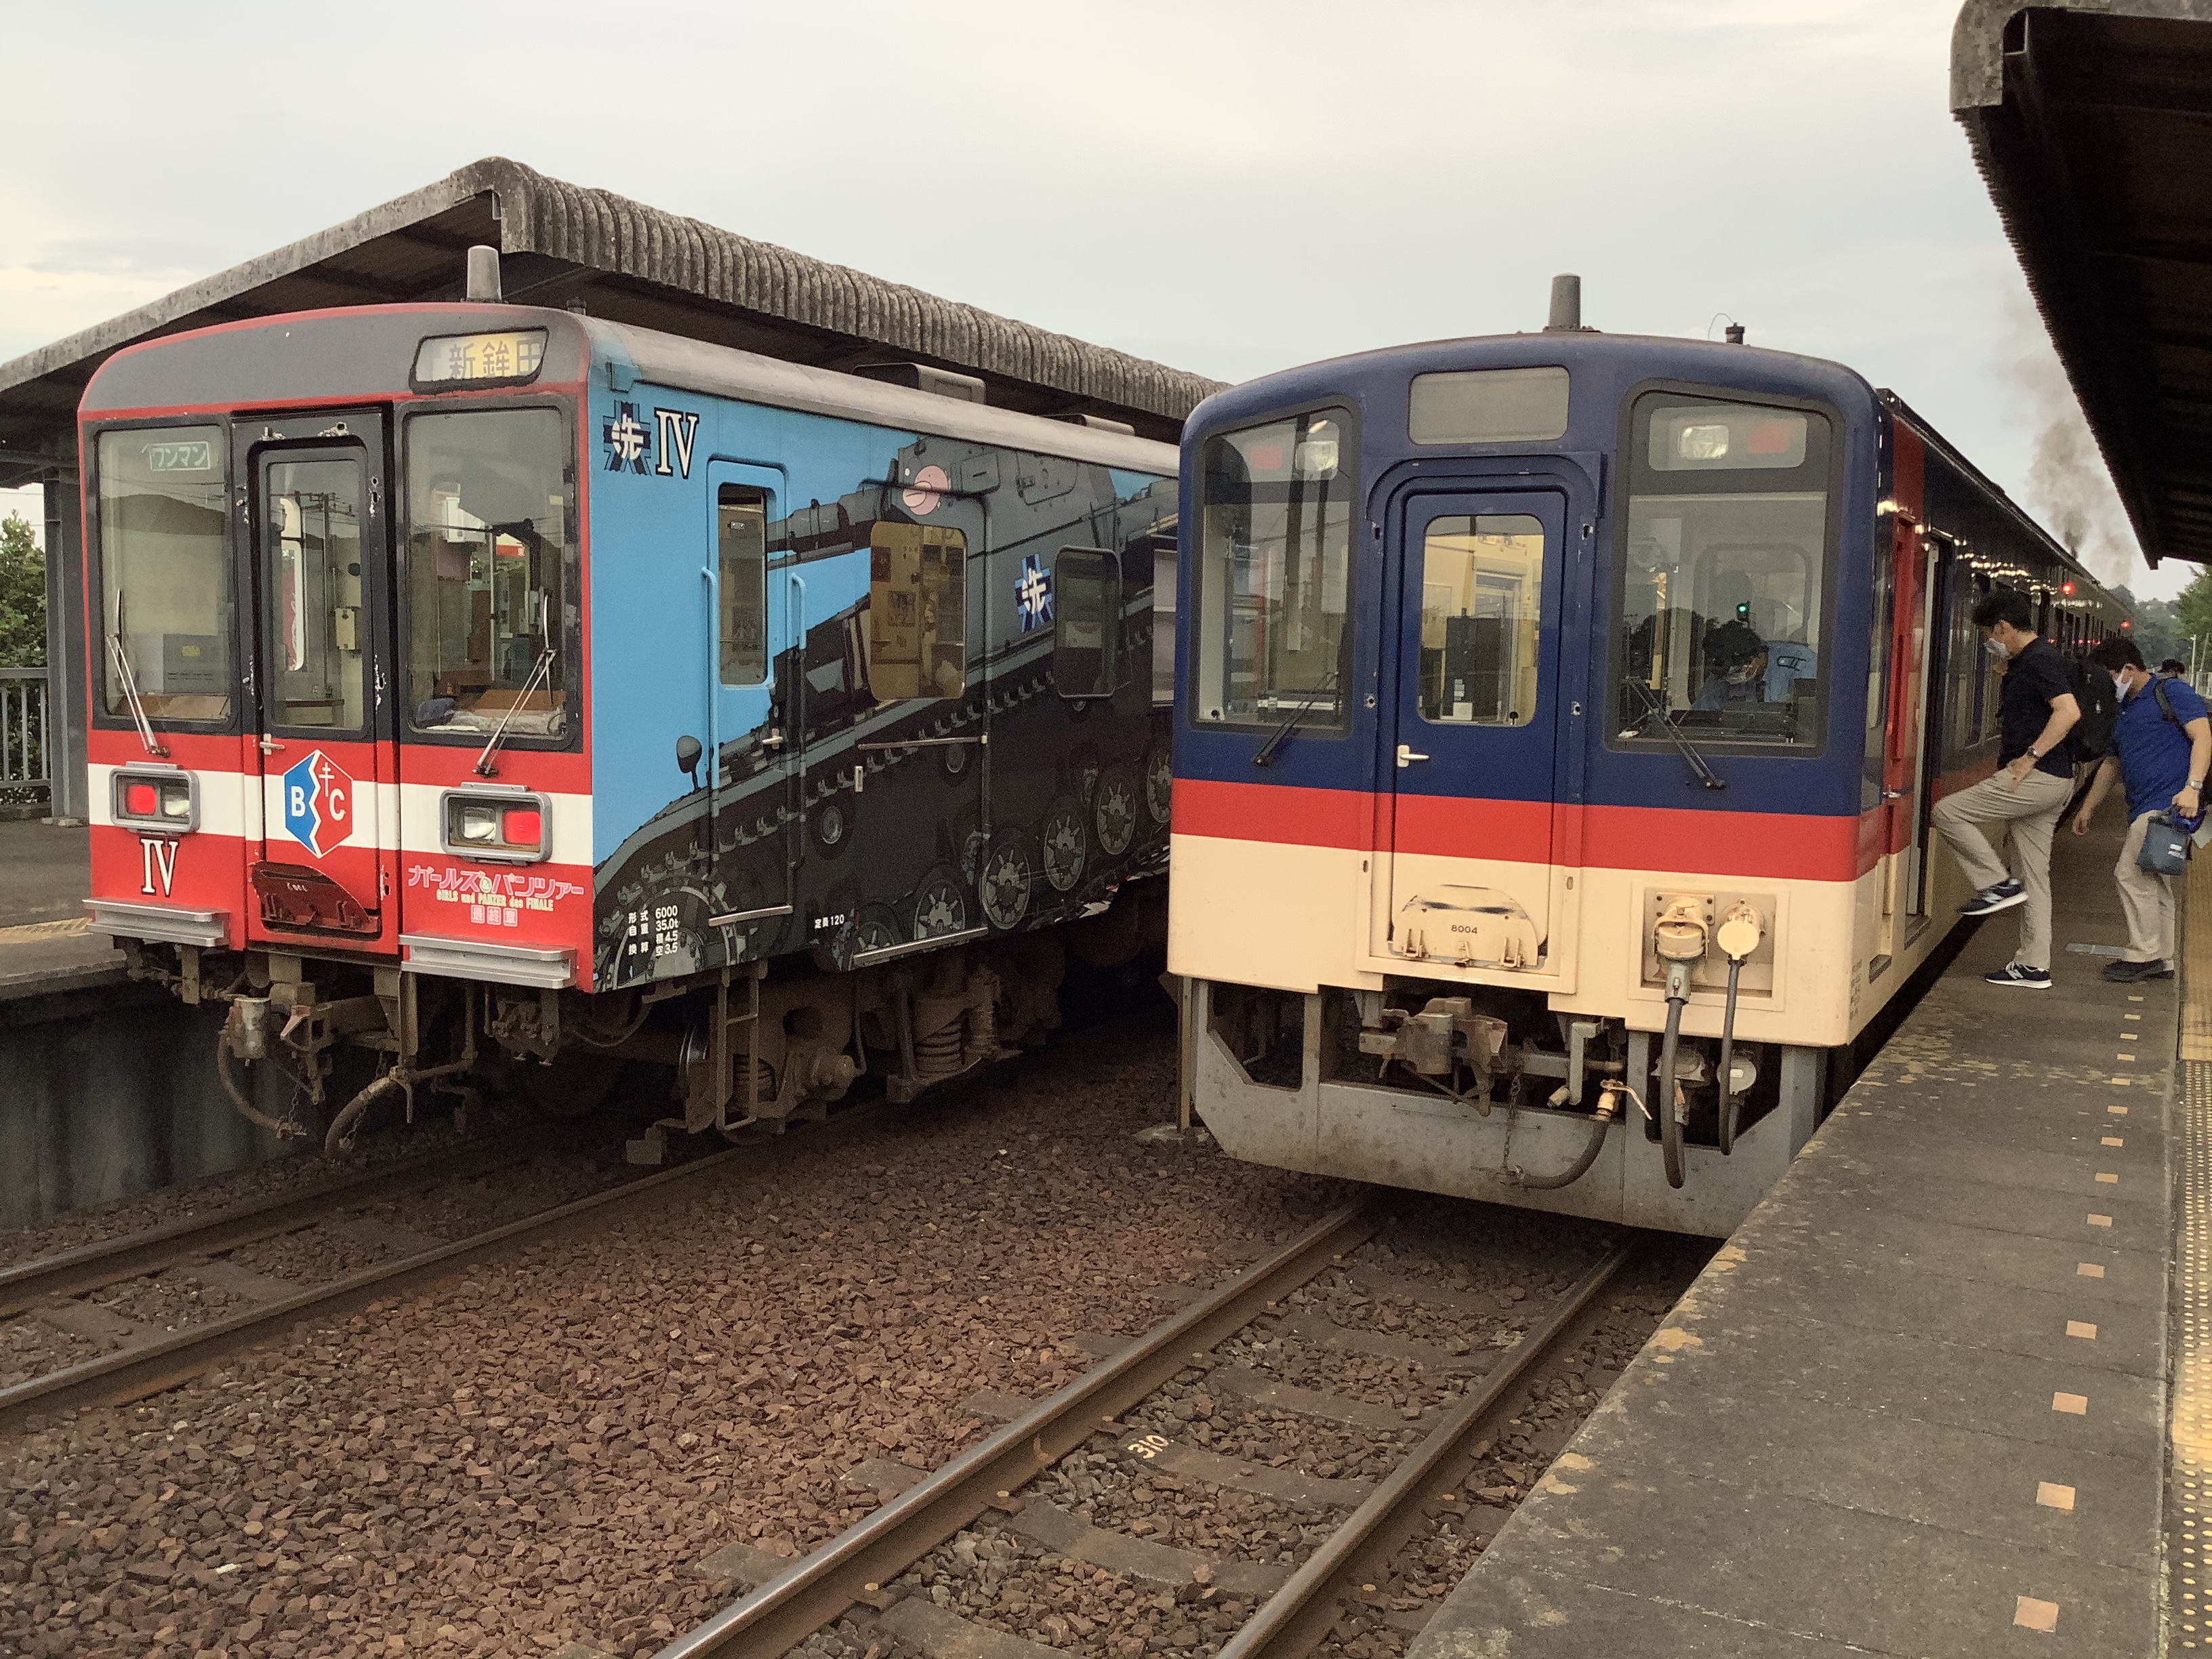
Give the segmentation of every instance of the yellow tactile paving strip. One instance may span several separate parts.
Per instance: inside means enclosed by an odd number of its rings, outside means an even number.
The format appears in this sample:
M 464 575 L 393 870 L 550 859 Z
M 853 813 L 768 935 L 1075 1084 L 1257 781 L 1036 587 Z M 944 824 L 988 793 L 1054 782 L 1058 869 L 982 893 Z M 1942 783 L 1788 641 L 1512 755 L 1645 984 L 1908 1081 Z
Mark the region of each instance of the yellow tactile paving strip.
M 88 931 L 89 917 L 81 917 L 0 927 L 0 945 L 82 935 Z
M 2212 1650 L 2206 1567 L 2212 1556 L 2212 857 L 2194 862 L 2185 884 L 2179 1048 L 2179 1212 L 2174 1262 L 2173 1382 L 2170 1408 L 2166 1545 L 2168 1651 Z

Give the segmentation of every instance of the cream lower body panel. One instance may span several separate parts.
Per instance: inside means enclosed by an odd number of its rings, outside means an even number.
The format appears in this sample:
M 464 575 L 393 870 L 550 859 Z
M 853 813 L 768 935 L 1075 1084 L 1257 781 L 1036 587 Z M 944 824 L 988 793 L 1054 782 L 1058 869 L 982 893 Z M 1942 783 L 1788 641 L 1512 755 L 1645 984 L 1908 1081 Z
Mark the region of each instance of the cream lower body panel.
M 1875 928 L 1880 922 L 1884 865 L 1852 882 L 1595 868 L 1559 873 L 1543 972 L 1468 967 L 1378 954 L 1370 942 L 1383 936 L 1372 908 L 1386 896 L 1375 880 L 1373 854 L 1354 850 L 1177 835 L 1171 839 L 1169 968 L 1187 977 L 1293 992 L 1380 988 L 1388 975 L 1541 993 L 1555 1012 L 1624 1020 L 1632 1030 L 1658 1031 L 1668 1012 L 1662 983 L 1645 981 L 1650 896 L 1656 892 L 1748 896 L 1773 920 L 1770 985 L 1739 994 L 1735 1033 L 1745 1041 L 1826 1048 L 1844 1045 L 1941 937 L 1956 904 L 1936 890 L 1941 908 L 1880 981 L 1867 981 Z M 1510 891 L 1526 887 L 1528 866 L 1425 857 L 1421 878 Z M 1690 1036 L 1718 1036 L 1725 1007 L 1725 975 L 1716 970 L 1693 988 L 1681 1025 Z

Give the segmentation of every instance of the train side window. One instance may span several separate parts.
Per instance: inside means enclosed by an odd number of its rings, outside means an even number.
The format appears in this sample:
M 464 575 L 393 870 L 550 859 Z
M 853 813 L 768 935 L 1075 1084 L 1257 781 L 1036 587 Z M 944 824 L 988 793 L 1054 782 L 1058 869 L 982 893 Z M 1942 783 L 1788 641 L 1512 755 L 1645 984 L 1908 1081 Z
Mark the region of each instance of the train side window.
M 756 686 L 769 678 L 767 609 L 766 496 L 763 491 L 731 484 L 721 484 L 717 494 L 720 678 L 727 686 Z
M 1547 551 L 1541 522 L 1531 515 L 1444 516 L 1431 520 L 1425 533 L 1419 701 L 1423 718 L 1433 722 L 1512 726 L 1526 726 L 1534 718 L 1538 666 L 1538 627 Z
M 965 533 L 955 528 L 878 521 L 871 530 L 871 571 L 868 677 L 877 700 L 959 697 L 966 688 Z
M 1121 640 L 1121 574 L 1119 561 L 1105 551 L 1063 548 L 1054 562 L 1050 599 L 1054 631 L 1053 673 L 1057 691 L 1064 698 L 1109 697 L 1119 688 Z
M 1630 500 L 1617 592 L 1617 741 L 1662 741 L 1658 720 L 1729 743 L 1811 746 L 1822 741 L 1826 647 L 1831 422 L 1817 412 L 1656 392 L 1638 399 L 1631 424 Z
M 1310 732 L 1342 727 L 1346 703 L 1344 663 L 1350 583 L 1352 528 L 1358 469 L 1348 411 L 1328 408 L 1212 436 L 1205 444 L 1191 626 L 1192 719 L 1201 725 L 1273 726 L 1295 714 Z

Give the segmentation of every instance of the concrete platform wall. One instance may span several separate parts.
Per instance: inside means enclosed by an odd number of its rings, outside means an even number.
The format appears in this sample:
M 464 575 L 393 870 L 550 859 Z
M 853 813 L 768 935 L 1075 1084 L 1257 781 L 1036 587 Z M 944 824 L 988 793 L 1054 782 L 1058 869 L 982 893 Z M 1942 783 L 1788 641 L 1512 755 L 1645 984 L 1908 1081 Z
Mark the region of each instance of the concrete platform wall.
M 221 1009 L 185 1007 L 164 990 L 100 974 L 78 976 L 95 981 L 57 988 L 0 988 L 0 1228 L 11 1228 L 297 1151 L 240 1118 L 221 1090 L 214 1063 Z M 282 1111 L 290 1094 L 284 1079 L 257 1079 L 258 1104 Z

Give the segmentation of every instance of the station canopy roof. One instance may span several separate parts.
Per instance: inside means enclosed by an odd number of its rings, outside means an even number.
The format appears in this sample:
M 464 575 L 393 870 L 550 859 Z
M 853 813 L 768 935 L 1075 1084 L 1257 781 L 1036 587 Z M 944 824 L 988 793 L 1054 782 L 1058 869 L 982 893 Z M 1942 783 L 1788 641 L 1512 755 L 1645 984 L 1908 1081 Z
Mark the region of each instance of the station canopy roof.
M 501 249 L 505 298 L 518 303 L 560 307 L 579 300 L 592 315 L 815 366 L 842 369 L 885 360 L 919 362 L 981 378 L 994 405 L 1044 415 L 1096 415 L 1127 422 L 1146 436 L 1173 441 L 1186 414 L 1220 383 L 762 243 L 601 191 L 562 183 L 504 158 L 489 158 L 337 226 L 203 280 L 116 319 L 0 365 L 0 485 L 75 466 L 74 414 L 85 384 L 109 354 L 141 340 L 220 323 L 308 309 L 461 297 L 467 246 L 485 243 Z
M 1950 95 L 2042 315 L 2148 559 L 2212 562 L 2212 0 L 1966 0 L 1954 29 Z

